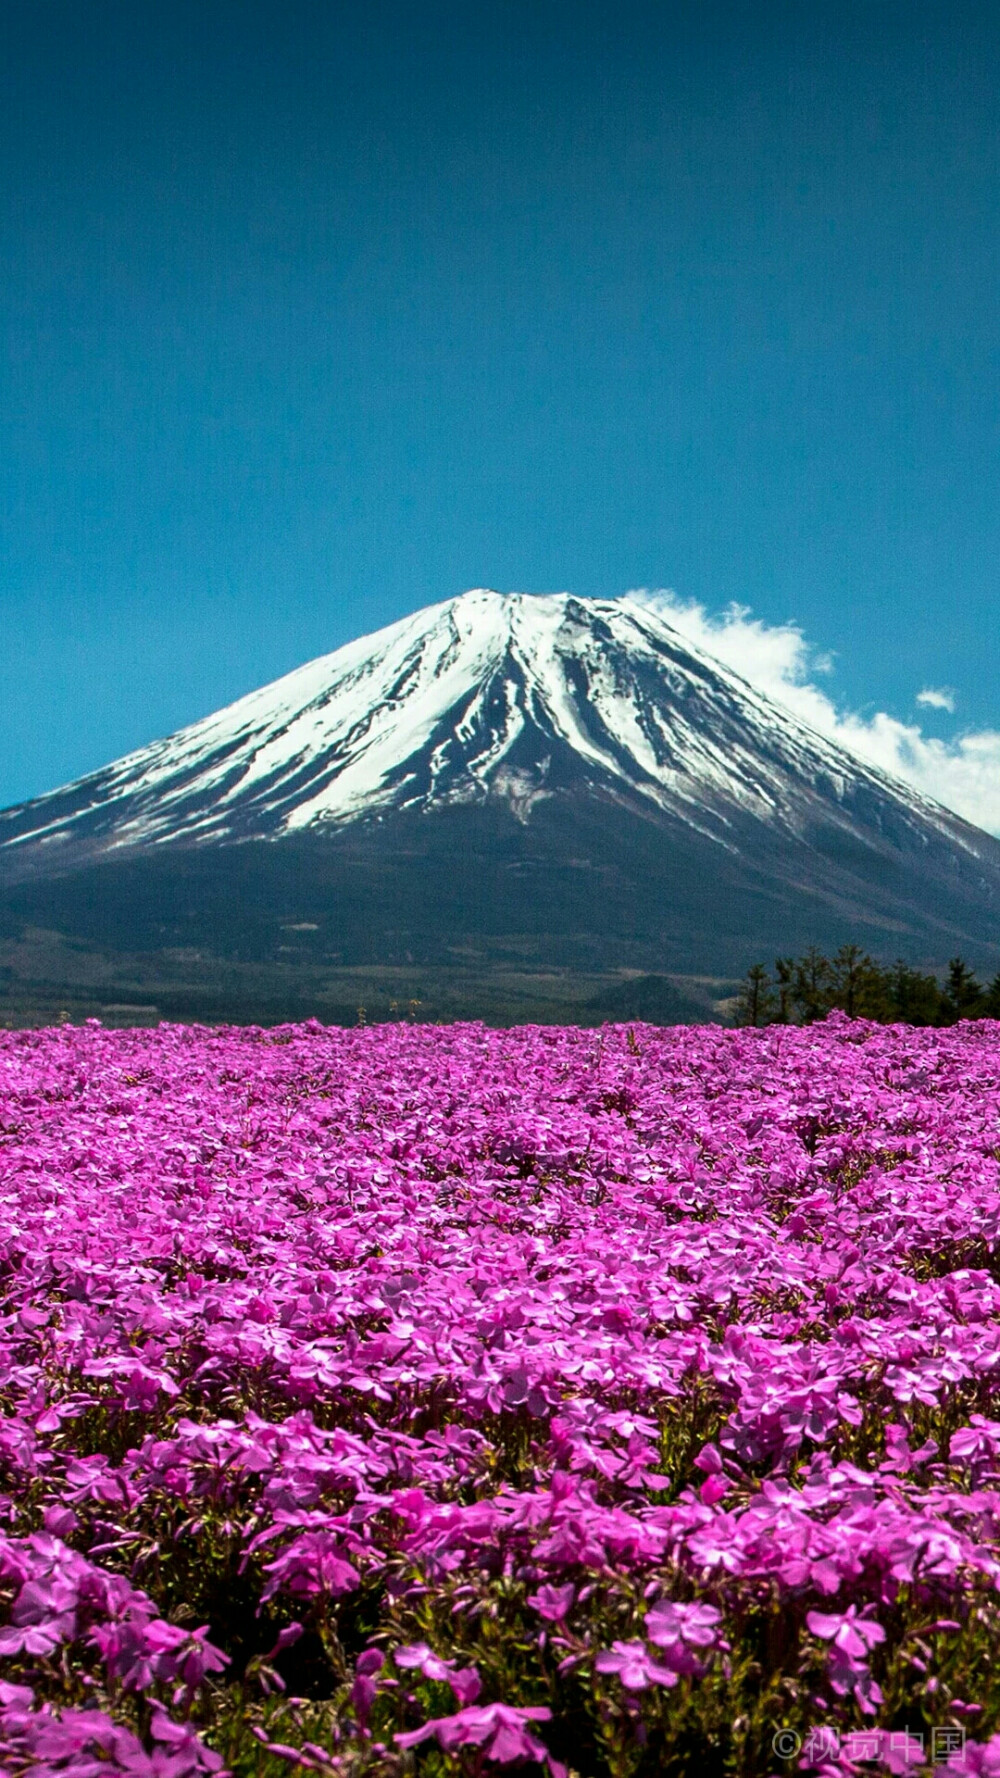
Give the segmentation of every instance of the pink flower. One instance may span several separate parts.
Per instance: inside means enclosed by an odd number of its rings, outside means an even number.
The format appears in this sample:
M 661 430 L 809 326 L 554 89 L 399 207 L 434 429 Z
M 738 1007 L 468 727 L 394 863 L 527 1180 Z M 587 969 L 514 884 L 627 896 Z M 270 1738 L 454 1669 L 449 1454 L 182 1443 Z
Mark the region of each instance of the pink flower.
M 885 1641 L 885 1632 L 880 1624 L 858 1614 L 856 1605 L 852 1605 L 844 1615 L 825 1614 L 812 1611 L 807 1614 L 806 1623 L 811 1633 L 832 1644 L 828 1679 L 833 1690 L 842 1697 L 852 1692 L 863 1714 L 873 1715 L 883 1700 L 881 1690 L 871 1675 L 866 1663 L 870 1647 Z
M 627 1690 L 640 1691 L 655 1683 L 670 1687 L 677 1685 L 678 1675 L 673 1668 L 662 1665 L 649 1655 L 644 1643 L 615 1641 L 611 1649 L 598 1652 L 594 1665 L 597 1672 L 618 1675 L 621 1683 Z
M 707 1648 L 715 1643 L 722 1613 L 716 1608 L 704 1603 L 684 1604 L 667 1601 L 662 1601 L 648 1612 L 645 1626 L 648 1639 L 660 1647 L 665 1649 L 682 1641 L 692 1647 Z
M 66 1709 L 56 1715 L 47 1704 L 30 1712 L 0 1696 L 0 1729 L 4 1753 L 15 1758 L 17 1771 L 26 1768 L 41 1778 L 53 1778 L 59 1773 L 80 1778 L 170 1778 L 201 1778 L 205 1774 L 219 1774 L 222 1757 L 204 1745 L 189 1724 L 174 1722 L 159 1705 L 154 1707 L 150 1733 L 156 1745 L 149 1754 L 134 1734 L 97 1710 Z
M 71 1536 L 78 1526 L 79 1522 L 77 1516 L 70 1508 L 63 1506 L 53 1506 L 46 1509 L 43 1520 L 46 1531 L 62 1539 Z
M 479 1674 L 474 1666 L 460 1670 L 440 1657 L 424 1642 L 398 1648 L 394 1651 L 393 1658 L 397 1666 L 405 1670 L 419 1670 L 426 1679 L 448 1683 L 456 1697 L 461 1703 L 469 1705 L 474 1704 L 481 1690 Z
M 339 1541 L 328 1532 L 307 1532 L 294 1540 L 273 1562 L 266 1564 L 266 1571 L 271 1577 L 262 1591 L 262 1600 L 266 1601 L 280 1591 L 286 1591 L 296 1596 L 314 1596 L 325 1593 L 335 1598 L 354 1590 L 361 1581 L 357 1570 L 343 1555 Z
M 935 1769 L 943 1774 L 970 1775 L 974 1778 L 1000 1778 L 1000 1733 L 985 1743 L 968 1742 L 942 1765 Z
M 881 1625 L 865 1616 L 859 1617 L 856 1605 L 852 1604 L 844 1615 L 830 1615 L 812 1611 L 807 1614 L 806 1623 L 810 1633 L 824 1640 L 831 1641 L 834 1647 L 850 1660 L 866 1660 L 871 1647 L 885 1641 L 885 1631 Z
M 127 1689 L 145 1690 L 156 1681 L 174 1683 L 180 1681 L 190 1696 L 198 1689 L 207 1673 L 222 1672 L 230 1658 L 207 1640 L 207 1626 L 190 1632 L 161 1619 L 149 1619 L 134 1613 L 128 1619 L 108 1625 L 98 1625 L 91 1631 L 90 1640 L 98 1649 L 110 1673 L 121 1680 Z
M 552 1760 L 543 1744 L 529 1733 L 527 1723 L 551 1720 L 551 1711 L 544 1707 L 512 1707 L 497 1703 L 465 1709 L 450 1716 L 429 1721 L 422 1728 L 395 1737 L 396 1746 L 406 1750 L 434 1737 L 444 1752 L 452 1752 L 464 1746 L 481 1746 L 487 1758 L 500 1764 L 525 1759 L 547 1764 L 553 1774 L 563 1774 L 564 1769 Z
M 359 1655 L 355 1668 L 355 1677 L 351 1692 L 351 1702 L 359 1724 L 363 1727 L 367 1724 L 378 1689 L 377 1677 L 384 1665 L 384 1656 L 379 1649 L 367 1649 Z
M 528 1596 L 527 1603 L 533 1606 L 544 1619 L 551 1622 L 560 1622 L 564 1621 L 575 1600 L 575 1588 L 571 1583 L 561 1587 L 543 1586 L 535 1593 Z

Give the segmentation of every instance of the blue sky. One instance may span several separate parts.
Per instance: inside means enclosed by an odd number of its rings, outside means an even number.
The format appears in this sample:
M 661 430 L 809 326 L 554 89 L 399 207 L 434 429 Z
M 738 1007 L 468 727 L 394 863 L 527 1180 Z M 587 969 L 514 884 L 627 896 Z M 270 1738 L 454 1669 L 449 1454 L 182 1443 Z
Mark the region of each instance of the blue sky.
M 835 662 L 822 684 L 837 710 L 895 724 L 956 770 L 956 803 L 1000 773 L 999 624 L 1000 192 L 997 122 L 1000 16 L 991 4 L 762 4 L 376 0 L 196 1 L 12 0 L 0 14 L 0 804 L 43 791 L 212 709 L 343 641 L 472 585 L 609 594 L 664 587 L 713 615 L 734 601 L 752 610 L 758 639 L 799 633 Z M 914 701 L 926 689 L 946 689 L 955 710 Z M 792 676 L 814 676 L 802 646 Z

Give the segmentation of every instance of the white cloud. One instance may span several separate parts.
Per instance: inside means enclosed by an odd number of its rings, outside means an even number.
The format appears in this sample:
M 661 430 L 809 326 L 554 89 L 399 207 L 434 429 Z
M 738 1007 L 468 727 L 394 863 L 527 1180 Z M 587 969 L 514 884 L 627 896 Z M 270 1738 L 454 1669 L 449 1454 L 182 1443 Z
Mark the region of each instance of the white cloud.
M 797 624 L 767 625 L 747 608 L 733 604 L 720 614 L 710 614 L 703 605 L 680 600 L 674 592 L 640 590 L 626 595 L 658 610 L 680 633 L 747 679 L 754 687 L 863 760 L 900 779 L 979 827 L 1000 837 L 1000 730 L 971 731 L 947 741 L 925 735 L 918 724 L 904 723 L 883 711 L 867 716 L 841 709 L 816 679 L 832 672 L 831 659 L 814 649 Z M 915 701 L 935 709 L 953 709 L 952 693 L 925 687 Z
M 917 693 L 915 702 L 919 705 L 954 713 L 955 705 L 954 693 L 949 688 L 936 688 L 926 687 Z

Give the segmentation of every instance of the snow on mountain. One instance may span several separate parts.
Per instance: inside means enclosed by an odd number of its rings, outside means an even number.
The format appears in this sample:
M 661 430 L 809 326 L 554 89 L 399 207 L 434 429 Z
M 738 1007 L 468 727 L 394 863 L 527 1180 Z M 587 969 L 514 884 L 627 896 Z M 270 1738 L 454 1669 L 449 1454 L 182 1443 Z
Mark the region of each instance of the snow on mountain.
M 788 834 L 800 834 L 818 798 L 831 818 L 881 823 L 884 809 L 905 826 L 933 830 L 975 854 L 977 834 L 918 794 L 858 761 L 753 690 L 741 677 L 682 638 L 663 616 L 629 601 L 473 591 L 431 607 L 322 657 L 164 740 L 154 743 L 75 783 L 0 816 L 0 847 L 36 850 L 79 838 L 100 851 L 182 842 L 232 841 L 327 831 L 399 810 L 420 811 L 501 800 L 526 824 L 541 802 L 588 789 L 673 818 L 733 851 L 747 818 Z

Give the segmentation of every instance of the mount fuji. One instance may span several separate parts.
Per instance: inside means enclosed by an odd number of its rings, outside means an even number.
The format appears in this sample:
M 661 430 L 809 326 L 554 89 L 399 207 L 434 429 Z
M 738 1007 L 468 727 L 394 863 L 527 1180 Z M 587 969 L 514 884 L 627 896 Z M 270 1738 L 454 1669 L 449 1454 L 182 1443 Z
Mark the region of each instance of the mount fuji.
M 208 955 L 345 967 L 382 962 L 429 967 L 472 954 L 520 956 L 555 968 L 741 972 L 757 954 L 854 938 L 881 954 L 937 963 L 957 950 L 983 963 L 1000 937 L 1000 843 L 819 735 L 678 634 L 662 616 L 634 601 L 474 591 L 433 606 L 302 667 L 229 707 L 68 786 L 0 814 L 0 884 L 7 919 L 134 954 L 196 948 Z

